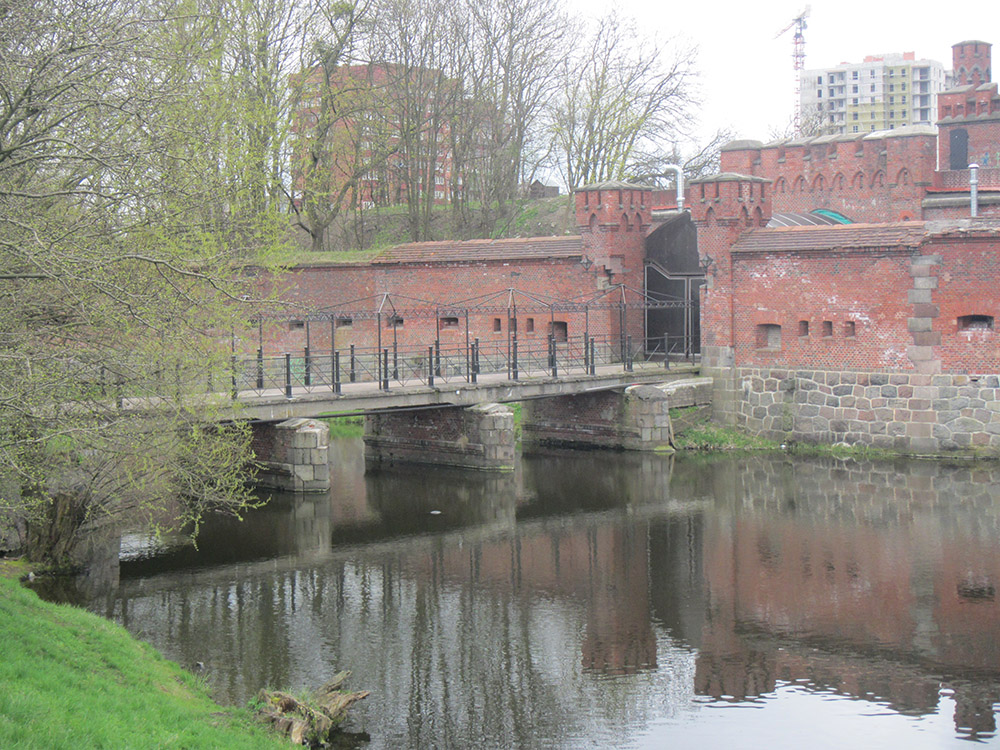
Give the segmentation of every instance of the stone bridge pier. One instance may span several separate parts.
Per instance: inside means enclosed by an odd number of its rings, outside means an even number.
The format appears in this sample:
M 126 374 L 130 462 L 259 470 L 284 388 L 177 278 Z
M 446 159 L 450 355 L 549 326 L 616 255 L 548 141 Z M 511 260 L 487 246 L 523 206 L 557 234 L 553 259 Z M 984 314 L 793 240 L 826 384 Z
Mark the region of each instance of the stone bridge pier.
M 330 489 L 329 446 L 329 428 L 325 423 L 312 419 L 295 418 L 282 421 L 264 421 L 252 422 L 254 452 L 260 466 L 257 479 L 259 486 L 293 492 L 322 492 Z
M 496 471 L 514 471 L 515 445 L 513 412 L 506 406 L 495 403 L 484 403 L 469 407 L 444 407 L 380 412 L 367 416 L 364 436 L 366 465 L 379 467 L 398 463 L 424 463 Z
M 707 405 L 711 398 L 711 378 L 695 378 L 653 385 L 634 385 L 621 390 L 605 390 L 568 396 L 553 396 L 524 401 L 522 409 L 522 443 L 525 449 L 551 446 L 646 451 L 671 450 L 672 438 L 670 408 Z M 398 462 L 435 464 L 496 471 L 513 471 L 516 452 L 513 414 L 507 406 L 495 403 L 485 403 L 470 407 L 448 407 L 380 412 L 367 417 L 365 436 L 366 463 L 370 466 L 385 466 Z

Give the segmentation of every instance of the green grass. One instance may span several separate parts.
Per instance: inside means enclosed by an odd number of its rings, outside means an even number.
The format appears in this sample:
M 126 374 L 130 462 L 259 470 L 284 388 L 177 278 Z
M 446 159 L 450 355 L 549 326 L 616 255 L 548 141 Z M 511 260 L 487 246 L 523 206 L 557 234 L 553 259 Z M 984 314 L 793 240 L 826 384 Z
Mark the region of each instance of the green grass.
M 893 453 L 861 444 L 852 445 L 793 442 L 785 443 L 749 435 L 736 428 L 724 426 L 709 422 L 702 422 L 675 433 L 675 446 L 681 451 L 715 452 L 779 452 L 789 455 L 868 459 L 877 459 L 893 457 Z
M 737 429 L 723 426 L 708 422 L 692 426 L 674 435 L 674 443 L 678 450 L 701 451 L 756 451 L 781 450 L 780 445 L 772 441 L 748 435 Z
M 115 748 L 288 748 L 288 743 L 255 723 L 246 710 L 224 709 L 212 701 L 205 687 L 197 678 L 166 659 L 149 646 L 133 639 L 123 628 L 86 611 L 67 606 L 46 603 L 11 579 L 0 578 L 0 727 L 0 746 L 8 750 L 24 748 Z
M 346 415 L 348 416 L 328 417 L 322 418 L 327 424 L 329 428 L 329 434 L 331 438 L 343 438 L 362 437 L 364 434 L 364 429 L 365 419 L 364 415 Z

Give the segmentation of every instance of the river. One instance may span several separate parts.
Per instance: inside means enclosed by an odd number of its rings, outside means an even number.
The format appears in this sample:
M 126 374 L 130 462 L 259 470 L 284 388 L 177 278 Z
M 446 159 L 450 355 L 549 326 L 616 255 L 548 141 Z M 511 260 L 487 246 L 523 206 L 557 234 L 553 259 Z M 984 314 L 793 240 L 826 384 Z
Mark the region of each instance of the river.
M 200 664 L 220 701 L 242 703 L 264 686 L 301 689 L 317 686 L 342 668 L 354 672 L 347 687 L 372 691 L 352 712 L 347 729 L 370 735 L 369 748 L 611 748 L 710 747 L 743 748 L 943 747 L 998 743 L 995 714 L 1000 688 L 1000 470 L 995 463 L 887 462 L 785 457 L 708 458 L 585 452 L 523 457 L 512 475 L 415 468 L 365 475 L 361 441 L 341 438 L 331 445 L 334 489 L 322 496 L 280 496 L 242 521 L 210 519 L 195 548 L 185 545 L 152 547 L 139 537 L 125 536 L 118 580 L 87 595 L 86 606 L 116 620 L 184 666 Z

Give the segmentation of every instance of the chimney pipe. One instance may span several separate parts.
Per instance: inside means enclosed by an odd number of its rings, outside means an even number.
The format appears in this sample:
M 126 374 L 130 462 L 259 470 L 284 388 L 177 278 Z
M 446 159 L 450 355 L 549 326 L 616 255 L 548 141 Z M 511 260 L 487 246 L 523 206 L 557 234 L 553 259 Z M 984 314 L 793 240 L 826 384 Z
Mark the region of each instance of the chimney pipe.
M 666 169 L 674 171 L 676 179 L 676 195 L 677 211 L 684 211 L 684 181 L 682 168 L 679 165 L 669 164 L 665 165 Z

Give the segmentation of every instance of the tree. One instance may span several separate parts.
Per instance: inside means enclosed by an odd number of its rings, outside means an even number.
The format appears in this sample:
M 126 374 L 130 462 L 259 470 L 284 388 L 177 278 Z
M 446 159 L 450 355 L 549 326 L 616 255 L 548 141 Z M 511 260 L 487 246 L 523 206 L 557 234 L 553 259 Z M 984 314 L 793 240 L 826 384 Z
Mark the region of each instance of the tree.
M 251 458 L 246 430 L 217 426 L 229 413 L 204 396 L 209 379 L 224 383 L 232 330 L 247 319 L 233 271 L 240 253 L 272 239 L 247 207 L 251 204 L 213 124 L 222 95 L 211 19 L 180 5 L 149 8 L 107 0 L 80 3 L 58 0 L 16 0 L 4 6 L 0 51 L 0 392 L 0 506 L 27 519 L 29 557 L 59 563 L 69 559 L 80 528 L 96 517 L 128 508 L 146 518 L 158 518 L 165 507 L 179 520 L 195 521 L 210 506 L 238 512 L 252 502 L 242 478 Z
M 578 47 L 579 53 L 565 62 L 562 74 L 563 90 L 552 117 L 551 129 L 565 179 L 570 188 L 612 180 L 623 180 L 644 155 L 667 148 L 684 131 L 685 119 L 690 117 L 689 106 L 692 102 L 693 51 L 643 42 L 635 29 L 610 15 L 601 20 L 592 37 Z
M 642 155 L 636 160 L 627 176 L 627 181 L 661 188 L 674 185 L 676 177 L 673 170 L 665 169 L 666 165 L 678 165 L 682 168 L 685 182 L 719 172 L 721 148 L 735 138 L 732 131 L 724 128 L 717 131 L 706 141 L 699 143 L 687 143 L 685 149 L 675 143 L 669 151 L 660 151 Z
M 477 234 L 495 235 L 511 217 L 520 185 L 529 182 L 539 165 L 538 145 L 545 140 L 540 127 L 545 108 L 556 91 L 558 64 L 569 52 L 568 19 L 558 0 L 495 0 L 491 2 L 466 2 L 459 27 L 463 31 L 458 56 L 466 98 L 452 129 L 454 170 L 452 199 L 463 224 Z M 460 190 L 458 179 L 465 181 Z
M 340 1 L 321 12 L 322 33 L 314 39 L 301 71 L 292 81 L 292 101 L 294 109 L 293 194 L 289 197 L 297 226 L 309 235 L 313 252 L 326 249 L 326 233 L 345 207 L 347 197 L 356 192 L 362 180 L 383 166 L 399 145 L 385 136 L 389 115 L 385 104 L 387 67 L 358 61 L 356 50 L 369 19 L 370 7 Z

